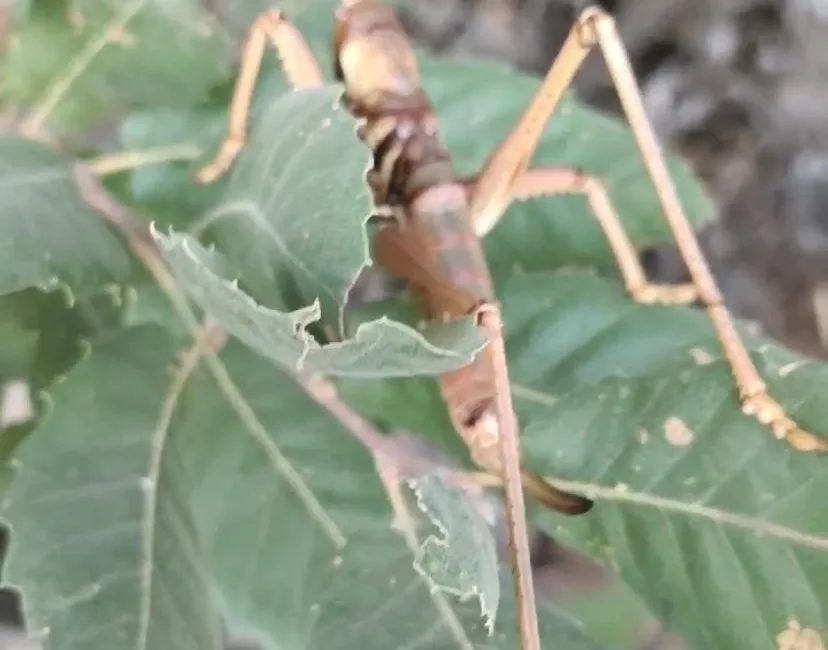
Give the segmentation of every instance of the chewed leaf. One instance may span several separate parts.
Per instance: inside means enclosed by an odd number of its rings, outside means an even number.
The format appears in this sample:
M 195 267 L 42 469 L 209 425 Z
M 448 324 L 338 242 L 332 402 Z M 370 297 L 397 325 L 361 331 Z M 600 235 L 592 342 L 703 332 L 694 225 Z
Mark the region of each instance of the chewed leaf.
M 130 256 L 125 246 L 107 226 L 99 214 L 86 204 L 75 182 L 71 162 L 41 144 L 20 138 L 0 135 L 0 295 L 34 286 L 50 290 L 64 284 L 76 295 L 95 292 L 107 284 L 125 278 L 131 270 Z
M 403 536 L 391 528 L 393 512 L 370 454 L 325 411 L 317 406 L 293 380 L 237 341 L 228 341 L 219 356 L 249 412 L 230 404 L 223 387 L 202 363 L 179 401 L 176 438 L 186 453 L 187 474 L 194 479 L 191 502 L 231 627 L 254 631 L 264 650 L 375 650 L 452 648 L 512 650 L 518 647 L 517 624 L 508 571 L 499 574 L 501 593 L 496 634 L 489 636 L 475 601 L 465 603 L 430 589 L 427 580 L 413 568 L 414 553 Z M 599 646 L 587 639 L 575 620 L 558 610 L 541 604 L 541 637 L 545 647 L 563 647 L 569 650 L 599 650 Z
M 460 597 L 464 601 L 474 597 L 479 600 L 481 614 L 490 633 L 493 631 L 500 595 L 498 555 L 493 531 L 482 510 L 488 505 L 480 495 L 471 495 L 445 481 L 437 471 L 406 480 L 416 497 L 418 506 L 439 532 L 439 536 L 430 535 L 421 543 L 414 566 L 435 588 Z
M 203 218 L 203 223 L 212 238 L 256 298 L 285 306 L 285 286 L 297 291 L 306 303 L 319 299 L 323 321 L 335 330 L 340 330 L 340 317 L 348 292 L 362 269 L 370 262 L 366 224 L 373 207 L 365 177 L 370 158 L 368 148 L 357 138 L 355 121 L 338 103 L 341 87 L 325 87 L 285 93 L 269 103 L 252 130 L 250 141 L 233 167 L 228 185 L 221 199 Z
M 257 352 L 284 368 L 327 375 L 371 378 L 438 374 L 468 364 L 485 344 L 485 337 L 471 318 L 427 328 L 422 333 L 404 324 L 382 318 L 360 325 L 353 338 L 320 346 L 306 328 L 319 320 L 320 312 L 318 301 L 295 311 L 284 312 L 261 306 L 221 273 L 222 259 L 214 252 L 209 252 L 190 236 L 172 233 L 166 237 L 153 229 L 152 234 L 177 280 L 193 301 L 208 313 L 229 333 Z
M 13 529 L 4 579 L 22 588 L 26 618 L 33 631 L 47 633 L 44 646 L 57 650 L 219 650 L 222 614 L 229 628 L 254 633 L 262 649 L 375 650 L 453 648 L 512 650 L 519 645 L 515 607 L 505 570 L 498 576 L 505 593 L 499 605 L 497 635 L 488 635 L 475 603 L 461 603 L 429 590 L 427 582 L 414 568 L 411 547 L 391 526 L 391 510 L 369 453 L 290 378 L 234 340 L 226 343 L 218 357 L 226 373 L 220 381 L 162 326 L 135 327 L 94 343 L 92 354 L 52 390 L 54 409 L 37 432 L 25 441 L 18 460 L 16 481 L 2 513 Z M 571 650 L 599 650 L 571 618 L 552 608 L 543 608 L 540 633 L 545 646 Z

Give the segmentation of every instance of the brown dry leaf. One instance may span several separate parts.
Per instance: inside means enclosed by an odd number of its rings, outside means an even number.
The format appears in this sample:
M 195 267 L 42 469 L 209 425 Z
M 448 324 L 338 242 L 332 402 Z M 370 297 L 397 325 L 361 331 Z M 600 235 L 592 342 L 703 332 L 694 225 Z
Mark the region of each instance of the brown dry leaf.
M 788 620 L 788 627 L 776 637 L 777 646 L 777 650 L 825 650 L 825 645 L 819 633 L 815 630 L 811 628 L 802 628 L 801 624 L 795 619 Z
M 671 445 L 682 447 L 690 445 L 694 438 L 694 434 L 684 422 L 684 421 L 677 417 L 671 417 L 665 422 L 664 429 L 665 437 Z

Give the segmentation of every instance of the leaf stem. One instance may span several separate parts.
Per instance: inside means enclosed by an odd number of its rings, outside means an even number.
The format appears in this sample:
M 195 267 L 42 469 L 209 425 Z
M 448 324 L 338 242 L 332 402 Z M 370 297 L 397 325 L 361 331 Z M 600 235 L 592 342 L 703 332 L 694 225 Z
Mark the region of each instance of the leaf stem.
M 150 165 L 186 160 L 192 160 L 198 158 L 202 152 L 196 145 L 188 143 L 172 145 L 154 148 L 124 151 L 98 156 L 85 161 L 86 166 L 97 176 L 105 176 Z
M 161 476 L 163 453 L 169 433 L 169 429 L 178 400 L 199 360 L 203 353 L 207 339 L 207 336 L 197 336 L 193 345 L 180 356 L 180 361 L 172 376 L 171 382 L 162 402 L 160 412 L 150 440 L 150 448 L 149 463 L 142 492 L 143 502 L 141 524 L 140 602 L 138 616 L 138 639 L 135 648 L 146 649 L 151 617 L 151 595 L 154 572 L 154 536 L 157 517 L 158 499 L 158 484 Z
M 31 113 L 22 123 L 21 130 L 23 134 L 32 136 L 41 132 L 50 115 L 75 82 L 89 66 L 96 57 L 112 39 L 113 35 L 124 29 L 131 20 L 146 4 L 148 0 L 133 0 L 116 13 L 112 20 L 106 23 L 95 37 L 89 40 L 84 48 L 70 61 L 63 74 L 57 76 L 35 105 Z
M 82 165 L 76 165 L 75 176 L 84 199 L 124 236 L 133 252 L 149 271 L 170 300 L 195 340 L 199 340 L 202 327 L 167 268 L 147 228 L 105 190 L 91 171 Z M 230 376 L 213 347 L 207 347 L 204 351 L 208 368 L 233 409 L 254 439 L 262 446 L 275 469 L 290 486 L 339 551 L 343 548 L 347 540 L 343 532 L 318 500 L 311 489 L 271 437 Z

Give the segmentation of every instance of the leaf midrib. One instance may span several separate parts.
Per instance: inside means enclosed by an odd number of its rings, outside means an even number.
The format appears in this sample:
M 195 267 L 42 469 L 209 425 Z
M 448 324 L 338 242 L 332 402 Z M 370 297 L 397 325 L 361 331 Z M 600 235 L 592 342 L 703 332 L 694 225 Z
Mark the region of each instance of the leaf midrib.
M 688 503 L 644 492 L 638 492 L 617 486 L 611 487 L 590 482 L 562 480 L 547 476 L 548 481 L 563 490 L 587 495 L 598 500 L 633 504 L 704 519 L 723 526 L 728 526 L 781 540 L 785 540 L 796 546 L 828 552 L 828 537 L 819 537 L 756 517 L 749 516 L 699 503 Z
M 196 345 L 183 359 L 173 374 L 168 390 L 162 402 L 157 422 L 150 439 L 147 475 L 143 478 L 142 490 L 143 496 L 140 553 L 138 633 L 136 639 L 136 650 L 147 650 L 151 605 L 151 597 L 153 574 L 155 525 L 157 516 L 159 482 L 163 455 L 172 418 L 179 398 L 192 372 L 200 358 L 199 350 Z

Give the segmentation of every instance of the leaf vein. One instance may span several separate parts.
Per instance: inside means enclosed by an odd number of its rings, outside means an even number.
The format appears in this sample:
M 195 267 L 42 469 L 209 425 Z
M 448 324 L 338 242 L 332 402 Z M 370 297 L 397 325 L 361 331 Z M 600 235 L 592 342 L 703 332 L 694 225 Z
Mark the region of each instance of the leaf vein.
M 149 0 L 133 0 L 122 8 L 120 12 L 116 12 L 111 20 L 105 24 L 97 35 L 89 40 L 86 45 L 67 66 L 64 74 L 57 77 L 44 93 L 43 97 L 39 100 L 23 127 L 24 132 L 38 132 L 51 113 L 77 80 L 111 40 L 112 33 L 123 29 L 147 3 Z
M 620 491 L 615 488 L 582 481 L 559 480 L 548 476 L 549 481 L 564 490 L 593 495 L 597 499 L 602 499 L 607 501 L 629 503 L 699 518 L 785 540 L 797 546 L 828 552 L 828 537 L 820 537 L 761 519 L 723 510 L 699 503 L 685 503 L 672 499 L 636 491 Z
M 755 623 L 746 627 L 747 631 L 758 627 L 764 631 L 766 642 L 770 643 L 774 640 L 775 636 L 768 627 L 764 616 L 761 615 L 761 608 L 754 589 L 751 588 L 751 584 L 744 566 L 742 563 L 730 537 L 722 527 L 720 522 L 717 522 L 715 529 L 722 539 L 725 547 L 729 550 L 732 557 L 733 563 L 741 577 L 746 587 L 744 591 L 748 592 L 752 605 L 751 611 L 754 613 Z

